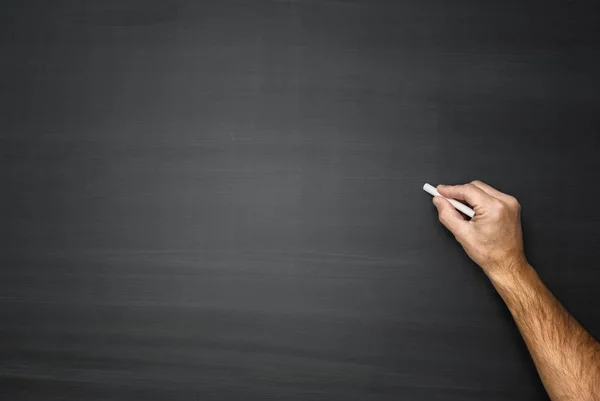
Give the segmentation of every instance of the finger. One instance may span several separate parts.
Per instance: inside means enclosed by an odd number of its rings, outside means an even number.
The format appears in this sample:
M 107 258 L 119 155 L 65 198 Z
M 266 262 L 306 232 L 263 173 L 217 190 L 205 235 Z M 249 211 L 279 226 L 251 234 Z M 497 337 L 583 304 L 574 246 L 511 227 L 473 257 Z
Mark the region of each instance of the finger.
M 438 192 L 445 197 L 452 198 L 459 200 L 464 200 L 474 207 L 482 206 L 492 200 L 492 197 L 476 186 L 472 184 L 466 184 L 462 185 L 457 185 L 453 186 L 439 185 L 437 188 Z
M 478 180 L 476 180 L 471 182 L 471 184 L 479 188 L 491 196 L 495 197 L 499 199 L 504 200 L 508 197 L 511 196 L 502 192 L 483 182 Z
M 466 227 L 468 223 L 465 219 L 447 200 L 439 196 L 433 197 L 433 202 L 436 207 L 438 211 L 438 216 L 441 223 L 450 231 L 456 236 L 459 236 Z

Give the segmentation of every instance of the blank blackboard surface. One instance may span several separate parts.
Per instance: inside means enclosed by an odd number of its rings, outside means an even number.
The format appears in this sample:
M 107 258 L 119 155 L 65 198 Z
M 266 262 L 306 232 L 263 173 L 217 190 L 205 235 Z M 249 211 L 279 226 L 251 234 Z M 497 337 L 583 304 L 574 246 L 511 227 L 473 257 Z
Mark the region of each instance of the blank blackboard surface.
M 598 134 L 600 130 L 600 39 L 597 14 L 584 2 L 366 0 L 54 1 L 3 2 L 1 31 L 0 204 L 0 392 L 6 400 L 539 400 L 547 398 L 513 321 L 490 284 L 440 224 L 423 183 L 458 183 L 480 178 L 521 200 L 528 257 L 548 285 L 593 335 L 600 336 L 600 300 L 597 296 L 600 228 Z

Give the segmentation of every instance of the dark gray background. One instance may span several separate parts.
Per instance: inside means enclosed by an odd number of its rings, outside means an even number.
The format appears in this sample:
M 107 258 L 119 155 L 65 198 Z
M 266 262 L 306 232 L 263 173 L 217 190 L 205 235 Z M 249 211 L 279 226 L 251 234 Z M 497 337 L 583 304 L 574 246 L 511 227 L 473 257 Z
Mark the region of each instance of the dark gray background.
M 529 259 L 559 298 L 594 335 L 600 335 L 600 301 L 597 296 L 600 223 L 597 135 L 600 125 L 600 45 L 597 14 L 582 2 L 370 0 L 341 1 L 249 1 L 245 0 L 181 1 L 104 0 L 100 1 L 17 1 L 2 4 L 0 84 L 1 225 L 0 280 L 0 392 L 5 400 L 465 400 L 532 400 L 546 397 L 514 323 L 486 279 L 440 224 L 422 183 L 457 183 L 479 178 L 521 199 Z

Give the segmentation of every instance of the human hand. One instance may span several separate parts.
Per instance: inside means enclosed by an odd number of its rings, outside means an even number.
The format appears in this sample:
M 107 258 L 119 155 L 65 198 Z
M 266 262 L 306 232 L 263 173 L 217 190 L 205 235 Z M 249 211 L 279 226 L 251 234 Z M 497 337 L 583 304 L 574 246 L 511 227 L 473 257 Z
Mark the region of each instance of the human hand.
M 489 278 L 500 274 L 512 272 L 527 263 L 524 253 L 520 217 L 520 205 L 514 197 L 503 193 L 480 181 L 474 181 L 469 184 L 452 186 L 439 185 L 436 190 L 445 197 L 465 201 L 475 210 L 475 216 L 469 221 L 444 198 L 437 196 L 432 199 L 438 211 L 440 222 L 453 233 L 458 242 L 462 245 L 468 256 L 480 266 Z

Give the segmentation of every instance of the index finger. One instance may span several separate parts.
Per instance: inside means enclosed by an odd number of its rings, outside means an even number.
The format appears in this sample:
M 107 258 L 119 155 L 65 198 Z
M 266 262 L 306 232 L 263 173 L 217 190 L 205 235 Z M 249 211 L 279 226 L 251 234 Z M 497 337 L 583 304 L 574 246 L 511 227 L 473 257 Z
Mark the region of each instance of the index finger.
M 473 184 L 466 184 L 462 185 L 454 185 L 456 186 L 440 185 L 437 188 L 439 193 L 445 197 L 452 198 L 459 200 L 464 200 L 474 207 L 480 206 L 488 202 L 493 199 L 491 196 Z

